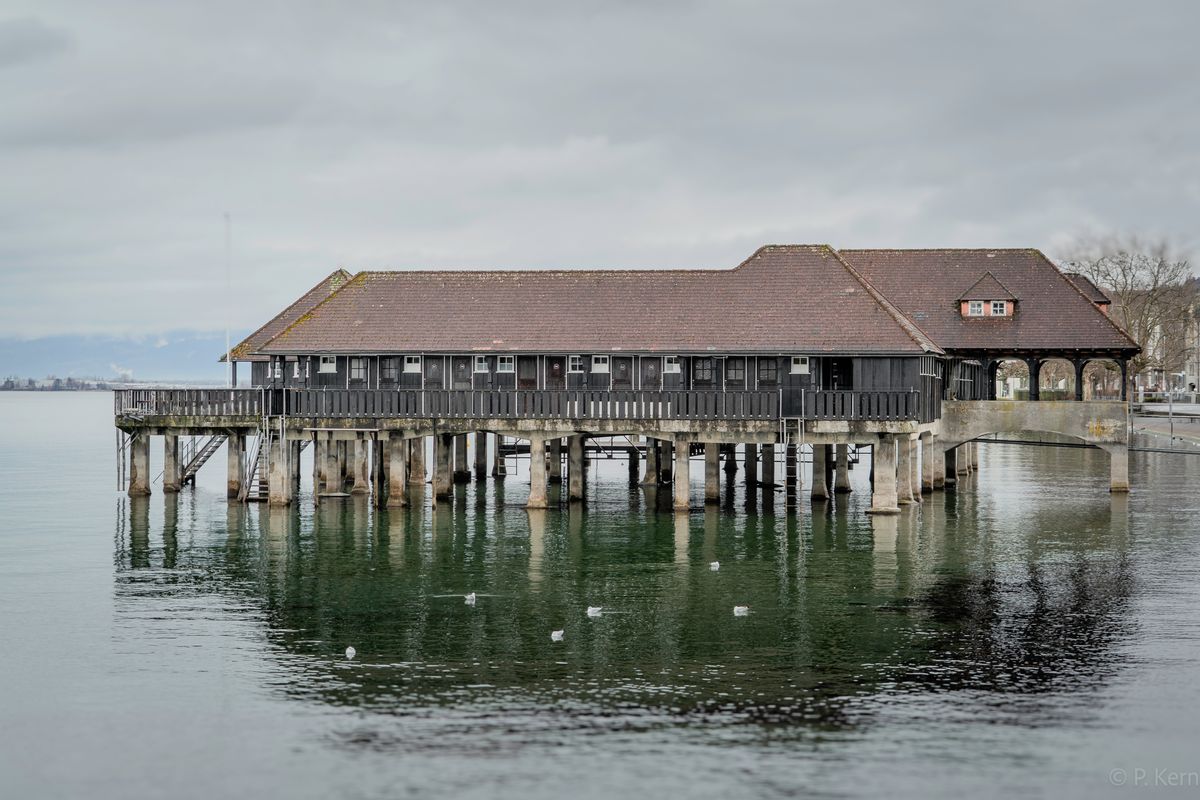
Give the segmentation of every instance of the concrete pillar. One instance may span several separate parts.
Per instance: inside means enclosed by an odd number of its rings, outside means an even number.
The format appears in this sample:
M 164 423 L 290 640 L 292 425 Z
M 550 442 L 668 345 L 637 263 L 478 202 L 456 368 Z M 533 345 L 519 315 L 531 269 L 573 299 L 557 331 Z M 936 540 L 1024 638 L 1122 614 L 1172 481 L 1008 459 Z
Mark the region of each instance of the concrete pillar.
M 549 455 L 548 481 L 551 483 L 562 483 L 562 439 L 557 437 L 550 440 L 548 449 Z
M 710 442 L 705 444 L 705 504 L 718 504 L 720 500 L 719 483 L 719 444 Z
M 745 457 L 745 475 L 744 482 L 747 487 L 752 487 L 757 486 L 759 482 L 758 475 L 758 448 L 756 443 L 748 443 L 744 445 Z
M 291 499 L 290 465 L 288 464 L 289 444 L 284 438 L 276 437 L 271 440 L 268 452 L 268 500 L 270 506 L 285 506 L 289 504 Z
M 408 479 L 411 484 L 423 484 L 427 482 L 426 459 L 426 437 L 422 436 L 408 440 L 409 457 L 408 470 Z
M 234 499 L 239 498 L 244 480 L 244 457 L 245 437 L 243 433 L 238 432 L 229 434 L 226 442 L 227 454 L 227 498 Z
M 474 435 L 475 452 L 474 457 L 474 469 L 476 481 L 485 481 L 487 473 L 487 433 L 484 431 L 476 431 Z
M 644 477 L 642 481 L 642 485 L 656 485 L 659 479 L 659 455 L 658 440 L 647 437 L 646 442 L 646 457 Z
M 659 440 L 659 447 L 660 452 L 658 461 L 659 469 L 659 484 L 669 484 L 672 480 L 673 469 L 672 465 L 675 443 L 671 440 Z
M 506 461 L 501 451 L 502 441 L 503 437 L 499 434 L 494 435 L 494 448 L 492 473 L 493 477 L 505 477 L 507 473 L 506 468 Z
M 352 484 L 351 493 L 356 494 L 365 494 L 369 492 L 368 462 L 367 441 L 360 439 L 347 443 L 349 453 Z
M 569 500 L 573 502 L 582 501 L 584 496 L 584 480 L 585 476 L 584 451 L 584 435 L 573 435 L 568 438 L 568 462 Z
M 291 494 L 294 498 L 299 492 L 301 481 L 301 464 L 302 440 L 294 440 L 290 442 L 290 479 L 292 483 Z
M 927 440 L 930 457 L 932 461 L 934 474 L 933 481 L 933 486 L 935 490 L 944 488 L 946 474 L 944 452 L 940 442 L 937 438 L 931 438 Z
M 967 475 L 971 473 L 970 448 L 969 443 L 965 443 L 957 448 L 957 461 L 959 475 Z
M 969 443 L 971 464 L 973 471 L 978 472 L 979 466 L 979 459 L 978 442 L 974 441 Z
M 772 488 L 775 484 L 775 449 L 773 444 L 764 444 L 761 448 L 761 485 Z
M 725 462 L 724 469 L 727 474 L 731 475 L 736 474 L 738 468 L 737 463 L 736 452 L 737 444 L 728 444 L 723 446 L 725 450 Z
M 829 500 L 830 493 L 826 480 L 827 473 L 826 454 L 826 446 L 822 444 L 813 444 L 812 449 L 812 474 L 811 499 L 816 500 Z
M 839 444 L 835 446 L 836 454 L 836 466 L 834 488 L 834 493 L 847 493 L 851 492 L 851 486 L 849 476 L 848 444 Z
M 676 513 L 687 513 L 690 509 L 690 442 L 681 440 L 674 443 L 674 497 L 673 507 Z
M 1110 464 L 1110 493 L 1126 493 L 1130 491 L 1128 467 L 1128 447 L 1124 445 L 1117 445 L 1109 448 Z
M 637 484 L 640 478 L 639 465 L 639 452 L 636 448 L 632 446 L 628 448 L 628 467 L 630 484 Z
M 470 481 L 471 476 L 468 458 L 468 434 L 465 433 L 454 436 L 454 447 L 455 453 L 453 479 L 455 483 L 462 483 Z
M 934 461 L 931 444 L 932 439 L 928 437 L 919 438 L 920 446 L 920 490 L 922 494 L 932 493 L 934 487 Z
M 180 491 L 182 466 L 180 460 L 179 437 L 173 434 L 167 434 L 163 436 L 164 442 L 164 456 L 163 489 L 164 493 L 176 493 Z
M 129 446 L 130 450 L 128 480 L 128 496 L 133 497 L 149 496 L 151 492 L 150 485 L 150 434 L 143 432 L 138 432 L 131 440 Z
M 435 501 L 440 498 L 446 498 L 451 495 L 453 479 L 453 458 L 454 434 L 436 434 L 434 440 L 434 456 L 433 493 Z
M 873 447 L 872 456 L 873 487 L 872 496 L 872 504 L 867 512 L 873 514 L 894 514 L 899 512 L 896 474 L 896 440 L 894 436 L 885 434 L 880 436 Z
M 957 475 L 959 474 L 957 457 L 959 448 L 955 447 L 944 450 L 944 461 L 945 467 L 944 484 L 946 487 L 955 486 L 957 483 Z
M 896 491 L 898 504 L 907 505 L 915 502 L 914 492 L 912 462 L 914 457 L 914 441 L 909 435 L 902 435 L 896 438 L 897 446 L 897 476 Z
M 339 454 L 338 442 L 330 438 L 327 442 L 325 449 L 326 455 L 326 480 L 323 491 L 325 493 L 342 493 L 345 487 L 339 483 L 338 477 L 339 473 Z
M 408 449 L 406 440 L 389 438 L 382 442 L 388 462 L 387 477 L 387 508 L 399 508 L 407 505 L 407 491 L 408 485 L 407 474 Z
M 526 507 L 532 509 L 544 509 L 548 507 L 547 494 L 546 453 L 546 441 L 541 438 L 532 438 L 530 442 L 530 487 L 529 496 Z

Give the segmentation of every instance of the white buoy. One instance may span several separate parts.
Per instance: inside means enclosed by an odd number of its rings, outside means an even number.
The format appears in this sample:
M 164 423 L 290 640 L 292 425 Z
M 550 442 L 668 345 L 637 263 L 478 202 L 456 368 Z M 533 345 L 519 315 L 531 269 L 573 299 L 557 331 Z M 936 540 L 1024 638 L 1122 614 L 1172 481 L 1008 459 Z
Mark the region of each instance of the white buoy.
M 356 649 L 352 646 L 346 647 L 345 654 L 347 660 L 353 660 L 356 655 Z
M 586 613 L 588 617 L 592 618 L 601 617 L 602 607 L 587 607 Z
M 466 597 L 464 599 L 466 605 L 473 606 L 476 604 L 476 593 L 472 592 L 464 596 Z
M 559 642 L 563 641 L 564 635 L 564 630 L 557 630 L 551 632 L 551 640 L 555 642 Z
M 720 568 L 720 564 L 717 560 L 709 563 L 710 571 L 718 571 Z
M 749 611 L 749 607 L 740 605 L 733 608 L 733 615 L 736 617 L 743 617 L 748 615 Z

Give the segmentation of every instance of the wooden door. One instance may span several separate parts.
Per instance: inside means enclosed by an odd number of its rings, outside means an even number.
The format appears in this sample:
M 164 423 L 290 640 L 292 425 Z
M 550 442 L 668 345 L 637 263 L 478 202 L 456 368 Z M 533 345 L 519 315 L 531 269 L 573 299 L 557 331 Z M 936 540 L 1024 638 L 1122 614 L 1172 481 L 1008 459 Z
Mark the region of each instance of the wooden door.
M 537 360 L 536 356 L 518 356 L 517 361 L 517 385 L 518 389 L 537 389 Z
M 627 390 L 632 389 L 633 377 L 633 373 L 632 358 L 628 356 L 613 356 L 611 366 L 612 374 L 612 390 Z
M 659 357 L 643 357 L 641 360 L 641 388 L 648 390 L 657 390 L 661 388 L 662 384 L 662 359 Z
M 452 358 L 452 389 L 472 389 L 472 366 L 470 356 L 459 355 Z
M 565 388 L 565 356 L 547 356 L 545 360 L 545 388 L 553 390 L 560 390 Z
M 438 356 L 424 358 L 424 374 L 425 378 L 424 383 L 426 389 L 440 389 L 444 388 L 444 381 L 443 358 Z

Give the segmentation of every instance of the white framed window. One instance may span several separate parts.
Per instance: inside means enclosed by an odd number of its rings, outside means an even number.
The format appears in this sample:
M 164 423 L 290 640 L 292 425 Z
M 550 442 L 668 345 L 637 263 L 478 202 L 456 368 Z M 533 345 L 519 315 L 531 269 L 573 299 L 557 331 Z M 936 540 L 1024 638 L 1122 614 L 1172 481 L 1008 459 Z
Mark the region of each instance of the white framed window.
M 605 355 L 594 355 L 592 358 L 592 367 L 591 371 L 594 373 L 605 373 L 609 372 L 609 356 Z
M 293 378 L 298 379 L 301 377 L 300 372 L 300 363 L 297 359 L 293 366 Z
M 311 359 L 305 359 L 304 364 L 304 377 L 306 380 L 310 378 L 311 363 Z
M 337 361 L 335 356 L 320 356 L 319 373 L 337 373 Z
M 422 357 L 419 355 L 406 355 L 404 358 L 404 367 L 403 371 L 406 373 L 420 373 L 422 366 Z
M 511 373 L 515 372 L 515 356 L 507 355 L 502 355 L 497 357 L 497 373 Z
M 490 371 L 489 368 L 487 358 L 486 356 L 477 355 L 474 359 L 474 373 L 486 373 Z
M 273 373 L 273 377 L 276 379 L 282 379 L 282 362 L 278 360 L 274 362 Z
M 1003 300 L 993 300 L 991 303 L 991 316 L 1007 316 L 1007 302 Z
M 367 377 L 366 359 L 362 358 L 351 358 L 349 366 L 349 376 L 351 381 L 365 381 Z
M 584 360 L 583 356 L 577 355 L 571 355 L 568 359 L 568 373 L 580 373 L 584 372 Z
M 664 358 L 664 374 L 679 374 L 681 371 L 679 356 L 668 356 Z
M 983 301 L 974 300 L 972 301 L 968 301 L 968 316 L 976 317 L 983 316 Z
M 793 356 L 791 359 L 791 374 L 796 375 L 805 375 L 810 374 L 809 357 L 803 356 Z

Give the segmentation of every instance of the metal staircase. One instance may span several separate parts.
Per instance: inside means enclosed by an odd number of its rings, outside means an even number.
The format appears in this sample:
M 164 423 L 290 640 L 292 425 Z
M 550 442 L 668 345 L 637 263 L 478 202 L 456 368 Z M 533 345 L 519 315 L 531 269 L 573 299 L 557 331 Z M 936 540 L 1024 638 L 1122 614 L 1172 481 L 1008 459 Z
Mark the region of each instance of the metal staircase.
M 190 484 L 195 485 L 196 476 L 198 472 L 226 441 L 228 437 L 223 434 L 209 436 L 203 443 L 197 447 L 193 446 L 193 450 L 185 460 L 181 481 L 182 485 Z

